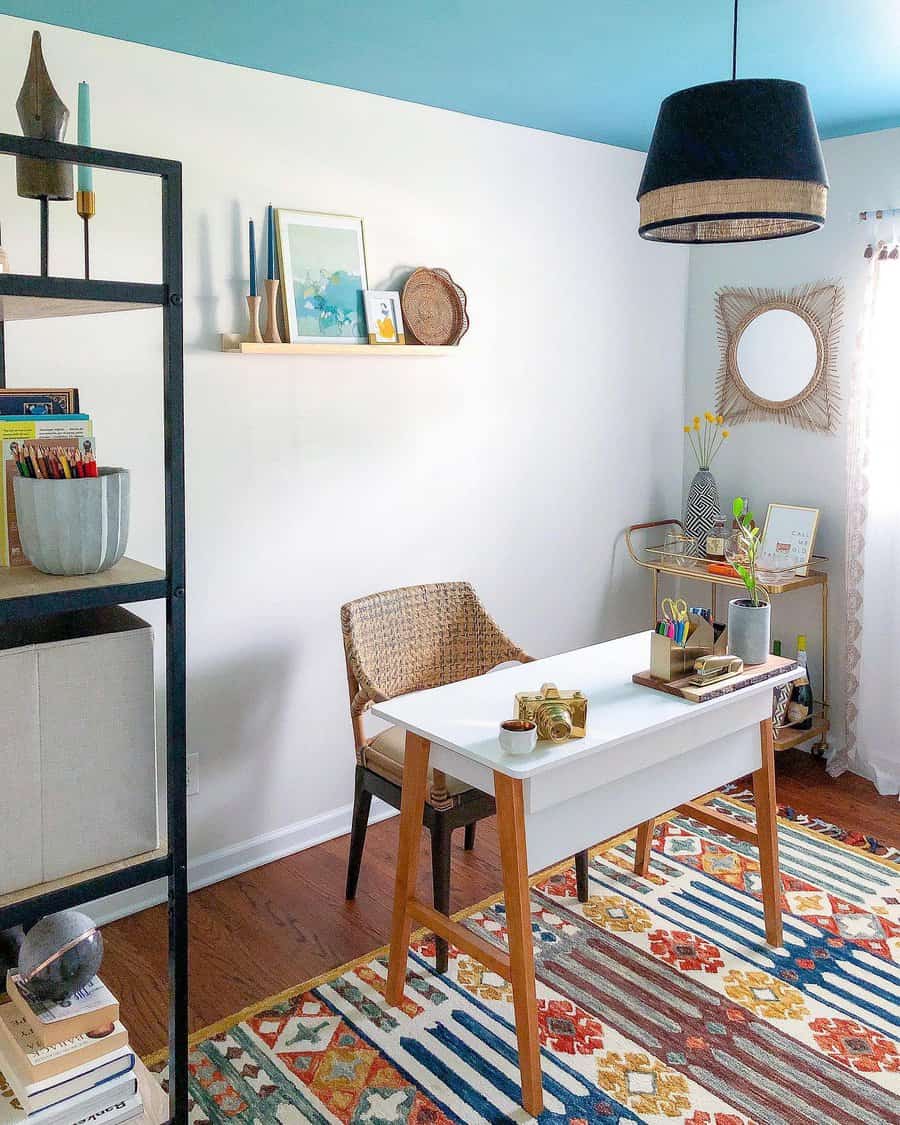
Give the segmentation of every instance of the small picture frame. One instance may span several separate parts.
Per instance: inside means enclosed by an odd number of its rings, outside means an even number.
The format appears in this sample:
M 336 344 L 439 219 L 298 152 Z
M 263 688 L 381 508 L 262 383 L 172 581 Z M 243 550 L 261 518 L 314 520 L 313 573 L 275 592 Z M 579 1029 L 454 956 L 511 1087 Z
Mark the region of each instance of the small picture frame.
M 794 574 L 805 575 L 813 553 L 820 511 L 816 508 L 770 503 L 762 536 L 759 562 L 765 567 L 781 571 L 793 570 Z
M 389 291 L 365 290 L 364 301 L 369 343 L 375 345 L 382 344 L 405 344 L 404 329 L 399 292 Z

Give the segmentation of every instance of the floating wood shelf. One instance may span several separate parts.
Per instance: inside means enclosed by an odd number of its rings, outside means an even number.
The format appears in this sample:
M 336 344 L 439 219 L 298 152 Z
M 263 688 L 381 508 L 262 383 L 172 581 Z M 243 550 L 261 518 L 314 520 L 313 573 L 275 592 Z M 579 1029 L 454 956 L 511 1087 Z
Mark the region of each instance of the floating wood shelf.
M 30 566 L 0 568 L 0 622 L 79 608 L 95 607 L 166 597 L 168 590 L 166 572 L 127 557 L 103 573 L 74 576 L 60 576 L 46 574 Z
M 451 354 L 458 351 L 458 345 L 438 346 L 411 344 L 406 345 L 388 344 L 380 345 L 323 343 L 319 344 L 299 343 L 274 344 L 244 342 L 234 335 L 222 334 L 222 351 L 231 354 L 274 355 L 290 355 L 364 357 L 373 358 L 377 356 L 402 355 L 411 358 L 423 358 Z

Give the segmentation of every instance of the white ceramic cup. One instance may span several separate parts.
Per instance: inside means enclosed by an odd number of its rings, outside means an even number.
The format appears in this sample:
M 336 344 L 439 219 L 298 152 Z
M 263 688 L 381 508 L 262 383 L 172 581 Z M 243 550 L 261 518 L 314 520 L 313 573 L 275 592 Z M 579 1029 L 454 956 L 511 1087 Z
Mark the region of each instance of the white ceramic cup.
M 506 753 L 516 756 L 523 756 L 531 753 L 535 748 L 537 741 L 537 731 L 536 724 L 529 720 L 510 719 L 501 723 L 499 731 L 499 741 L 502 748 Z

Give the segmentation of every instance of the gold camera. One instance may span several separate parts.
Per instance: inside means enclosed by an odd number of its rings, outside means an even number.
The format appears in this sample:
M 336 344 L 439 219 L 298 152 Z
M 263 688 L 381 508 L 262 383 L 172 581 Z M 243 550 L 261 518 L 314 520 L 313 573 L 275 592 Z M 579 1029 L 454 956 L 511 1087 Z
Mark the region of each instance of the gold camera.
M 587 712 L 587 697 L 579 691 L 559 691 L 555 684 L 547 683 L 542 686 L 540 692 L 521 692 L 516 694 L 516 719 L 529 720 L 536 724 L 538 739 L 560 743 L 585 736 Z

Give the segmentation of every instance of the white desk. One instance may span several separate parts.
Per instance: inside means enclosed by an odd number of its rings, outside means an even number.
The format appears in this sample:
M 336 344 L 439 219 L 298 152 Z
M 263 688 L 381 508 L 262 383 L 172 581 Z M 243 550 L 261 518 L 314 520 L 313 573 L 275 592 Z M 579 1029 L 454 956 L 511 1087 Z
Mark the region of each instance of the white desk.
M 778 867 L 771 715 L 773 688 L 798 676 L 797 669 L 707 703 L 693 704 L 631 683 L 631 674 L 647 665 L 650 645 L 647 632 L 375 704 L 373 714 L 407 731 L 387 999 L 395 1005 L 402 997 L 412 923 L 421 922 L 512 982 L 524 1107 L 536 1117 L 543 1108 L 527 875 L 637 825 L 637 870 L 646 873 L 654 819 L 677 806 L 759 847 L 768 941 L 781 945 L 780 880 Z M 508 955 L 414 897 L 428 765 L 495 795 L 509 935 Z M 589 698 L 586 737 L 559 745 L 543 744 L 525 758 L 505 755 L 497 739 L 499 723 L 512 716 L 515 692 L 538 689 L 545 682 L 583 691 Z M 747 773 L 752 773 L 757 807 L 757 830 L 691 803 L 691 799 Z

